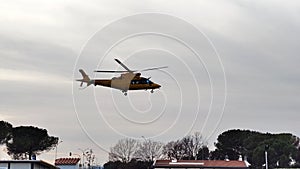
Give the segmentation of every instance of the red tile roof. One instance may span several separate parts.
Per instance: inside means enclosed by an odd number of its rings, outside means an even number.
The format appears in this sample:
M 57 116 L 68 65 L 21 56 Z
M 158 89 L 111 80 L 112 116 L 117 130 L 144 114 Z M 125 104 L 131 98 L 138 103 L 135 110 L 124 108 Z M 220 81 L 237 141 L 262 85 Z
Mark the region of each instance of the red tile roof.
M 180 167 L 185 168 L 208 168 L 222 168 L 226 167 L 231 168 L 247 168 L 247 164 L 243 161 L 232 160 L 228 161 L 222 160 L 178 160 L 177 162 L 173 162 L 170 160 L 157 160 L 154 165 L 154 168 L 176 168 Z
M 60 158 L 55 160 L 55 165 L 76 165 L 80 160 L 80 158 Z

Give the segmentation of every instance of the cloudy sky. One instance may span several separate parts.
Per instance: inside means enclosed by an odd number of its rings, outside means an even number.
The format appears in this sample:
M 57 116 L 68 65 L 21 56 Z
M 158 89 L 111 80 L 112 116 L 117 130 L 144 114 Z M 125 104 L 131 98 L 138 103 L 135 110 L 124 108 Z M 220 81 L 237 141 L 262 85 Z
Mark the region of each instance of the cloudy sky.
M 107 150 L 121 138 L 130 137 L 143 140 L 142 135 L 146 138 L 165 142 L 181 138 L 185 135 L 199 130 L 209 145 L 213 145 L 217 135 L 229 129 L 237 128 L 276 133 L 287 132 L 300 136 L 299 119 L 300 102 L 298 97 L 300 93 L 299 46 L 300 24 L 300 1 L 191 1 L 187 2 L 179 1 L 89 1 L 6 1 L 1 3 L 0 52 L 0 81 L 1 85 L 0 110 L 0 119 L 10 122 L 15 126 L 24 125 L 32 125 L 47 129 L 51 135 L 58 136 L 63 142 L 59 144 L 57 157 L 67 157 L 69 152 L 80 154 L 80 149 L 93 148 L 100 164 L 107 161 Z M 114 62 L 113 58 L 119 58 L 130 68 L 139 70 L 145 68 L 159 66 L 169 66 L 162 71 L 143 72 L 143 76 L 150 77 L 152 81 L 161 84 L 162 88 L 152 94 L 148 91 L 131 92 L 125 97 L 120 91 L 91 86 L 82 91 L 74 80 L 81 77 L 77 69 L 82 68 L 93 78 L 111 78 L 115 74 L 93 74 L 94 69 L 122 69 Z M 52 150 L 38 158 L 53 161 L 56 152 Z M 8 158 L 2 150 L 0 159 Z

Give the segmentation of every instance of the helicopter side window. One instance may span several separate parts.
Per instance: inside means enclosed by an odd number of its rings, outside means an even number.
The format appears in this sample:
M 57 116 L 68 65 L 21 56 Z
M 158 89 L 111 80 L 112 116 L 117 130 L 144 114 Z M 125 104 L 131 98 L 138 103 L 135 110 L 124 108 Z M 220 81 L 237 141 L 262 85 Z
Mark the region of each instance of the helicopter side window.
M 149 81 L 148 79 L 144 79 L 144 78 L 138 81 L 142 84 L 149 84 L 148 80 Z

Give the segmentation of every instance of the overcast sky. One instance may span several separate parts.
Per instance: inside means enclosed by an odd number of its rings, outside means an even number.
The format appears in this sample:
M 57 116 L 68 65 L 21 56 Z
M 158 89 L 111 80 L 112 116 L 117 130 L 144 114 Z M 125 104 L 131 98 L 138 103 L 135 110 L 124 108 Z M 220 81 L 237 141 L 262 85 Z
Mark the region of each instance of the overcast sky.
M 69 152 L 80 154 L 80 149 L 93 148 L 98 160 L 102 164 L 108 160 L 106 151 L 121 138 L 130 137 L 143 140 L 142 136 L 151 139 L 165 142 L 181 138 L 185 135 L 199 130 L 212 149 L 217 136 L 224 131 L 235 128 L 248 129 L 271 133 L 288 132 L 300 136 L 299 120 L 300 100 L 299 40 L 300 30 L 300 2 L 295 0 L 285 1 L 188 1 L 105 1 L 30 1 L 2 1 L 0 8 L 0 59 L 0 81 L 1 85 L 0 110 L 0 120 L 8 121 L 15 126 L 24 125 L 32 125 L 47 129 L 51 135 L 58 136 L 63 142 L 58 145 L 58 157 L 67 157 Z M 93 74 L 94 69 L 122 69 L 114 62 L 113 58 L 120 58 L 129 68 L 138 69 L 160 66 L 169 66 L 166 70 L 145 72 L 142 75 L 161 85 L 161 89 L 153 93 L 142 91 L 129 92 L 126 97 L 119 91 L 101 87 L 90 86 L 84 90 L 79 90 L 79 84 L 73 80 L 81 77 L 77 69 L 82 68 L 93 78 L 111 78 L 115 74 Z M 53 150 L 39 157 L 53 162 L 55 150 Z M 0 159 L 8 158 L 2 150 Z

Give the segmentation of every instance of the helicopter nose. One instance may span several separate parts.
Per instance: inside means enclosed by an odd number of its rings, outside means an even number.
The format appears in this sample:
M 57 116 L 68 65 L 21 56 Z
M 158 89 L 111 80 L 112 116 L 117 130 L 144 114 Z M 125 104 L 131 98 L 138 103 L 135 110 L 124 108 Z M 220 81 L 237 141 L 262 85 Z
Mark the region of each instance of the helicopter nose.
M 157 88 L 160 88 L 161 86 L 162 85 L 156 84 Z

